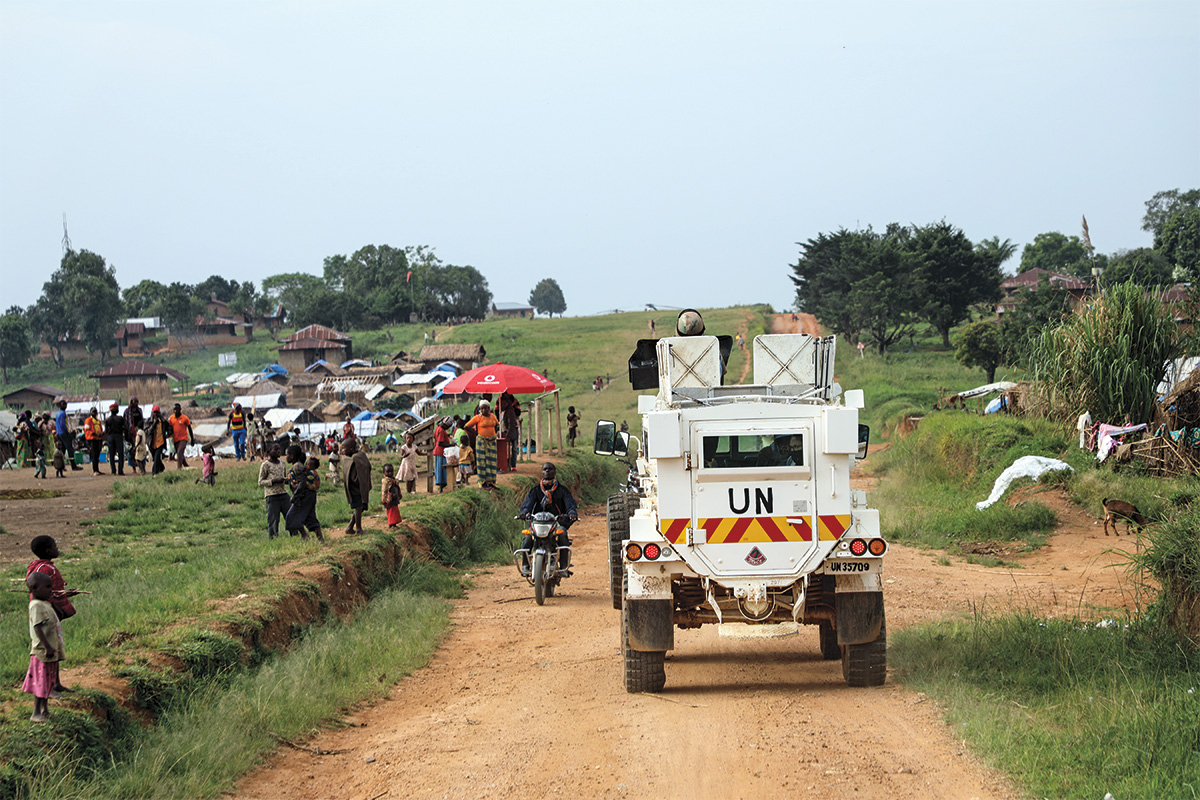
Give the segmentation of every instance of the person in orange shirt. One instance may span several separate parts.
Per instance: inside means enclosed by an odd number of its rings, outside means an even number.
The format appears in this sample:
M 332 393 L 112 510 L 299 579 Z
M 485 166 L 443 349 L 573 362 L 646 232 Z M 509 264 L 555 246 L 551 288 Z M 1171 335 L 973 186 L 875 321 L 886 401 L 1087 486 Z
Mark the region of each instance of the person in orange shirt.
M 194 434 L 192 430 L 190 418 L 183 413 L 180 403 L 175 403 L 173 416 L 167 419 L 172 429 L 178 469 L 182 469 L 188 466 L 185 456 L 185 449 L 187 445 L 194 445 Z
M 496 434 L 498 426 L 498 419 L 491 411 L 490 403 L 484 400 L 479 402 L 478 413 L 467 422 L 464 427 L 475 431 L 477 435 L 475 448 L 476 470 L 480 478 L 481 486 L 486 489 L 494 489 L 497 475 L 497 455 Z
M 94 476 L 100 475 L 99 458 L 104 438 L 104 425 L 98 415 L 98 408 L 92 407 L 84 423 L 84 433 Z

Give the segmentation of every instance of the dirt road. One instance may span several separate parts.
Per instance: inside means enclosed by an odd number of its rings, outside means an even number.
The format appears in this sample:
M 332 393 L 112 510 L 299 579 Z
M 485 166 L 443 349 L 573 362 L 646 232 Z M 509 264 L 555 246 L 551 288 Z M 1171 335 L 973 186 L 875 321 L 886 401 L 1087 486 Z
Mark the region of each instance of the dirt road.
M 842 682 L 839 663 L 820 659 L 815 628 L 804 627 L 799 636 L 769 641 L 722 639 L 713 628 L 676 632 L 676 651 L 667 660 L 667 689 L 659 696 L 626 694 L 623 687 L 617 611 L 612 610 L 606 582 L 604 519 L 595 508 L 574 529 L 577 571 L 560 595 L 537 608 L 530 588 L 507 567 L 479 573 L 469 597 L 455 604 L 454 629 L 429 666 L 399 684 L 387 700 L 349 716 L 350 727 L 317 735 L 308 744 L 337 755 L 280 750 L 266 767 L 244 778 L 234 796 L 241 798 L 498 798 L 524 795 L 584 798 L 868 798 L 1004 798 L 1017 796 L 1007 782 L 968 755 L 931 701 L 890 684 L 878 689 L 848 689 Z M 890 629 L 925 619 L 969 612 L 971 605 L 1031 605 L 1048 614 L 1073 613 L 1081 605 L 1119 603 L 1130 594 L 1107 546 L 1132 547 L 1129 537 L 1105 540 L 1086 515 L 1071 511 L 1060 536 L 1019 570 L 991 569 L 960 563 L 938 565 L 938 554 L 894 547 L 885 574 Z

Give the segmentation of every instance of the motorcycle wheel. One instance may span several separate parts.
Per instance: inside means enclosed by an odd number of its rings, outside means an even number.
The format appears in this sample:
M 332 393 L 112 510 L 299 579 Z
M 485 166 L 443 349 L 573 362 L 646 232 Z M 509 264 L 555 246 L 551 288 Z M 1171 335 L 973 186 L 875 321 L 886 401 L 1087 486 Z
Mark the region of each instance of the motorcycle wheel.
M 558 579 L 556 578 L 546 582 L 546 597 L 553 597 L 558 583 Z
M 544 605 L 546 594 L 546 584 L 545 567 L 546 555 L 544 551 L 539 550 L 534 553 L 533 567 L 532 569 L 533 573 L 535 594 L 535 600 L 538 605 Z

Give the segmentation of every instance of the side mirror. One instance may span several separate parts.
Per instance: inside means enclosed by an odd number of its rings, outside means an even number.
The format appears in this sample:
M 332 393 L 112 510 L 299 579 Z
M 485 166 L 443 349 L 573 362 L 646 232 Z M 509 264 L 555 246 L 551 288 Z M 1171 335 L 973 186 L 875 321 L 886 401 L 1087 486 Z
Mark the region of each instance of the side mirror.
M 870 429 L 868 425 L 862 424 L 858 424 L 858 448 L 856 456 L 858 460 L 862 460 L 866 458 L 868 450 Z
M 607 456 L 614 455 L 617 439 L 617 426 L 615 422 L 606 420 L 598 420 L 595 427 L 593 452 L 598 455 Z
M 628 432 L 622 431 L 618 431 L 616 440 L 614 444 L 613 455 L 624 458 L 628 455 L 630 436 Z

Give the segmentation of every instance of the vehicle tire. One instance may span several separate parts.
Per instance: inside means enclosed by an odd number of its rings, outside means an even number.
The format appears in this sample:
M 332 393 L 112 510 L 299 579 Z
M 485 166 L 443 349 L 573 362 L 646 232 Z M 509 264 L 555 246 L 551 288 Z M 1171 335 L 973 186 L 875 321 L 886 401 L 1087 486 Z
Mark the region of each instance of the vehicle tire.
M 607 523 L 609 540 L 610 590 L 614 610 L 622 610 L 622 579 L 624 567 L 621 551 L 621 544 L 629 536 L 629 518 L 640 502 L 640 497 L 625 492 L 609 496 L 607 504 Z
M 831 622 L 823 620 L 818 623 L 820 650 L 823 659 L 828 660 L 834 660 L 840 658 L 842 654 L 841 648 L 837 640 L 837 634 Z
M 550 580 L 546 581 L 545 590 L 545 597 L 553 597 L 555 592 L 556 587 L 558 584 L 558 577 Z
M 546 555 L 544 551 L 539 550 L 534 553 L 533 565 L 532 569 L 534 581 L 535 595 L 535 601 L 539 606 L 544 604 L 546 595 L 545 561 Z
M 879 633 L 875 641 L 853 645 L 845 645 L 842 649 L 842 660 L 843 676 L 848 686 L 859 687 L 880 686 L 886 681 L 886 618 L 881 624 Z
M 621 626 L 622 651 L 624 659 L 624 673 L 625 687 L 628 693 L 654 693 L 661 692 L 665 685 L 665 651 L 638 651 L 629 646 L 628 637 L 628 612 L 622 605 Z

